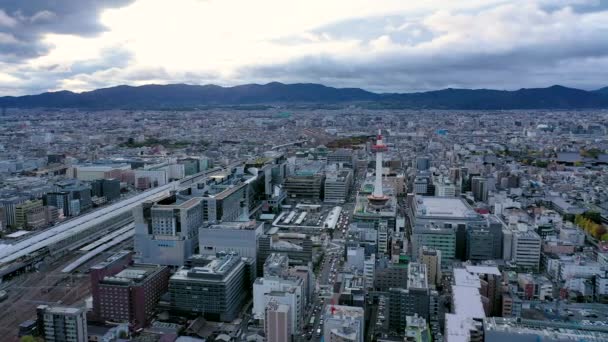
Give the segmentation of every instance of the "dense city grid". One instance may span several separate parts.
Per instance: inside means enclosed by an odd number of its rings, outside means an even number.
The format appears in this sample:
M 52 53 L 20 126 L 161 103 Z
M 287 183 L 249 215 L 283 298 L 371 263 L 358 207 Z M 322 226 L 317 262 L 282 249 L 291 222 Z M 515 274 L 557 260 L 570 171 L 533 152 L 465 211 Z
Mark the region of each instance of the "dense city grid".
M 314 107 L 241 106 L 192 110 L 52 110 L 4 109 L 0 121 L 0 340 L 97 341 L 310 341 L 608 341 L 608 111 L 523 110 L 519 111 L 375 110 L 335 105 Z

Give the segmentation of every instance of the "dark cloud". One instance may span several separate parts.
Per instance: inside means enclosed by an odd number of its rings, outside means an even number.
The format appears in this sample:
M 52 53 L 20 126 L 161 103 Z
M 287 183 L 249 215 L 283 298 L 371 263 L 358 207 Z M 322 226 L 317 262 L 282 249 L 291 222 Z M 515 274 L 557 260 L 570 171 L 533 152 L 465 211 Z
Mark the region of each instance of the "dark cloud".
M 0 60 L 7 62 L 19 62 L 25 59 L 36 57 L 46 54 L 51 47 L 41 41 L 42 36 L 47 33 L 66 34 L 72 34 L 82 36 L 92 36 L 108 29 L 99 22 L 99 14 L 103 9 L 121 7 L 130 4 L 134 0 L 0 0 L 0 33 L 12 37 L 11 41 L 0 40 Z

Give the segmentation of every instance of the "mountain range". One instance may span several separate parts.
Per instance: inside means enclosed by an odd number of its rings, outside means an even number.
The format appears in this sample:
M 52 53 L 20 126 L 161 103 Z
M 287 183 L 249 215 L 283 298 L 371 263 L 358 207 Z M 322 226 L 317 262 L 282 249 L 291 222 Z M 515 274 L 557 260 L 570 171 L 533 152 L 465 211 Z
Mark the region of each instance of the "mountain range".
M 0 97 L 0 108 L 70 108 L 93 109 L 159 109 L 268 104 L 340 104 L 353 103 L 372 108 L 450 109 L 474 110 L 479 109 L 493 110 L 510 109 L 573 109 L 608 108 L 608 87 L 592 91 L 581 90 L 557 85 L 545 88 L 534 88 L 511 91 L 484 89 L 446 89 L 433 91 L 410 93 L 376 93 L 357 88 L 337 88 L 308 83 L 288 84 L 274 82 L 266 84 L 249 84 L 230 87 L 223 87 L 215 85 L 191 85 L 183 84 L 128 86 L 123 85 L 79 93 L 67 91 L 50 92 L 34 95 Z

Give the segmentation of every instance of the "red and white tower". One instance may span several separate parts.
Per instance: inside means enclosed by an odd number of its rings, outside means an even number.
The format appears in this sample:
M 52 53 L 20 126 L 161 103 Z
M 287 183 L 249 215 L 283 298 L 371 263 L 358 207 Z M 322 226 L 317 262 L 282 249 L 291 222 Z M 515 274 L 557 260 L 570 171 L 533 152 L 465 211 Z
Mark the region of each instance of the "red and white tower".
M 374 151 L 376 155 L 376 165 L 375 176 L 374 189 L 372 195 L 368 196 L 368 200 L 372 206 L 381 207 L 385 205 L 389 198 L 384 195 L 382 185 L 382 164 L 383 152 L 388 151 L 388 147 L 383 143 L 383 139 L 380 128 L 378 131 L 377 140 L 376 144 L 372 146 L 372 151 Z

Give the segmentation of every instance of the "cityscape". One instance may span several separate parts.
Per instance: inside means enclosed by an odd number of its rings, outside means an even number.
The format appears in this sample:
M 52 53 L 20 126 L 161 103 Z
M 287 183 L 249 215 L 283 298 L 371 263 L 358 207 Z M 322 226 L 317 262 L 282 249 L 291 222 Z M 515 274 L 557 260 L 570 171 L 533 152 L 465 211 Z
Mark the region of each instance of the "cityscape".
M 269 0 L 72 0 L 34 1 L 0 0 L 0 342 L 608 342 L 608 5 L 597 0 L 493 0 L 475 1 L 309 0 L 305 2 Z
M 502 341 L 525 337 L 547 341 L 605 341 L 608 335 L 608 232 L 605 227 L 608 211 L 606 135 L 608 111 L 546 111 L 471 112 L 366 110 L 349 107 L 337 110 L 277 108 L 241 111 L 106 111 L 99 122 L 85 121 L 87 113 L 71 110 L 45 112 L 43 121 L 36 110 L 7 110 L 2 131 L 2 217 L 0 326 L 5 337 L 35 336 L 49 341 L 104 340 L 163 341 L 167 340 L 284 341 Z

